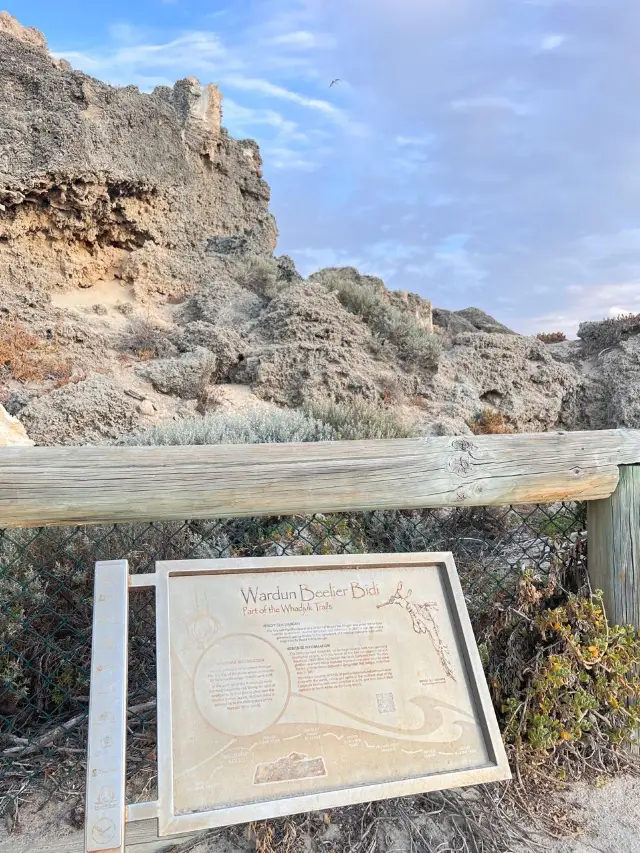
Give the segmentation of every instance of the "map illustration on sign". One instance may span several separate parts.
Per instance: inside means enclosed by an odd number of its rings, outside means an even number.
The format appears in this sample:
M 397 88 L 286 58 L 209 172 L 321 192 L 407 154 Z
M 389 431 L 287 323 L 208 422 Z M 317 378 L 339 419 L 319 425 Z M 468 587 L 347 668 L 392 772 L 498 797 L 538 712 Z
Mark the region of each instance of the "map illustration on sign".
M 442 642 L 436 619 L 433 611 L 438 609 L 437 602 L 426 602 L 419 604 L 410 601 L 412 590 L 402 593 L 403 585 L 400 580 L 394 593 L 389 599 L 377 607 L 382 607 L 392 604 L 397 604 L 407 612 L 412 622 L 413 630 L 417 633 L 427 633 L 440 659 L 442 666 L 448 677 L 455 681 L 455 677 L 450 664 L 448 647 Z
M 508 778 L 509 770 L 452 555 L 446 554 L 341 555 L 157 562 L 155 574 L 130 576 L 125 560 L 97 564 L 88 754 L 86 849 L 94 853 L 124 849 L 124 821 L 157 818 L 160 836 L 397 796 Z M 136 588 L 156 587 L 157 631 L 158 801 L 127 805 L 125 801 L 127 612 Z

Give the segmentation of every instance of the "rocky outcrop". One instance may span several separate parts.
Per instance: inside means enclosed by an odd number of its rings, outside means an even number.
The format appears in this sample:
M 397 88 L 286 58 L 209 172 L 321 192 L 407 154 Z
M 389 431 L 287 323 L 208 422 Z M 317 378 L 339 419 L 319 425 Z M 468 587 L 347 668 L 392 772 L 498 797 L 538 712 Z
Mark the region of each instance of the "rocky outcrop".
M 216 357 L 208 350 L 198 346 L 194 351 L 188 352 L 180 357 L 154 360 L 142 363 L 135 369 L 138 375 L 149 380 L 154 389 L 162 393 L 186 399 L 194 399 L 206 390 L 206 387 L 216 379 Z
M 36 443 L 44 445 L 71 445 L 89 443 L 101 443 L 132 431 L 139 417 L 135 400 L 124 392 L 123 388 L 113 381 L 103 376 L 96 376 L 75 384 L 67 385 L 39 398 L 31 400 L 21 411 L 21 420 Z
M 436 378 L 434 398 L 449 398 L 449 414 L 453 417 L 456 407 L 450 404 L 455 399 L 461 415 L 472 418 L 485 408 L 501 412 L 516 432 L 535 432 L 567 427 L 566 420 L 574 409 L 580 381 L 575 368 L 557 363 L 548 352 L 544 344 L 534 338 L 510 334 L 486 333 L 465 333 L 457 336 L 452 347 L 441 361 L 441 368 Z
M 92 286 L 95 282 L 116 279 L 128 282 L 142 295 L 153 290 L 172 295 L 193 291 L 211 272 L 205 251 L 207 241 L 217 236 L 239 235 L 256 253 L 271 253 L 275 246 L 276 225 L 268 210 L 269 188 L 262 178 L 260 153 L 254 141 L 234 141 L 221 126 L 221 96 L 215 86 L 203 86 L 192 77 L 143 95 L 135 87 L 113 88 L 52 59 L 42 38 L 4 14 L 0 22 L 0 91 L 4 108 L 0 123 L 0 277 L 14 290 Z
M 437 329 L 451 336 L 467 332 L 482 332 L 500 334 L 516 334 L 490 315 L 478 308 L 470 307 L 465 309 L 454 311 L 439 308 L 433 310 L 433 323 Z
M 0 11 L 0 33 L 5 34 L 30 46 L 42 50 L 47 50 L 47 44 L 44 35 L 34 28 L 21 25 L 15 18 L 5 11 Z
M 625 427 L 639 429 L 640 425 L 640 336 L 635 336 L 599 354 L 586 356 L 577 364 L 582 383 L 578 403 L 576 420 L 582 429 L 599 429 Z
M 248 382 L 259 397 L 290 407 L 322 399 L 341 401 L 357 396 L 373 400 L 378 399 L 377 378 L 382 371 L 370 352 L 372 337 L 365 324 L 342 306 L 335 295 L 316 282 L 296 284 L 285 290 L 269 304 L 262 314 L 259 325 L 250 336 L 252 345 L 236 376 L 238 381 Z
M 1 404 L 0 407 L 0 447 L 15 446 L 30 446 L 36 444 L 33 440 L 29 438 L 23 425 L 17 418 L 9 414 Z
M 332 284 L 336 279 L 346 281 L 355 286 L 373 292 L 382 302 L 414 319 L 421 328 L 428 332 L 433 332 L 433 325 L 432 306 L 430 301 L 416 294 L 403 291 L 392 291 L 388 290 L 383 280 L 377 277 L 363 274 L 353 267 L 331 267 L 322 269 L 310 275 L 310 280 L 320 283 L 332 288 Z

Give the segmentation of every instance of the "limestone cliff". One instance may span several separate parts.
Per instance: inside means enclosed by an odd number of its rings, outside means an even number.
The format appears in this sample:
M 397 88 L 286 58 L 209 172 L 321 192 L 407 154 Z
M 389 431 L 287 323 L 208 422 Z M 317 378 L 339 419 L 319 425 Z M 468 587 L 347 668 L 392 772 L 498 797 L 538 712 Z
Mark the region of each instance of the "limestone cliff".
M 256 253 L 272 253 L 276 240 L 276 223 L 268 211 L 269 189 L 262 177 L 260 152 L 254 141 L 235 141 L 221 126 L 221 96 L 215 85 L 203 86 L 192 77 L 145 95 L 134 87 L 114 88 L 94 79 L 49 56 L 44 38 L 4 13 L 0 16 L 0 89 L 4 111 L 0 123 L 0 272 L 6 288 L 52 289 L 72 284 L 82 287 L 114 279 L 131 283 L 141 296 L 150 289 L 177 295 L 195 289 L 206 274 L 205 240 L 220 233 L 243 235 Z

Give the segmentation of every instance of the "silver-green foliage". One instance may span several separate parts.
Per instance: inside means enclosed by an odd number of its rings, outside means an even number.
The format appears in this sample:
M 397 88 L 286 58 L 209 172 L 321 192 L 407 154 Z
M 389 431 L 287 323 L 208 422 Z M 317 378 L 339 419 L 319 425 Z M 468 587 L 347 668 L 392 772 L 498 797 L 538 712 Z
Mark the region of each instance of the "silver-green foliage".
M 307 407 L 306 412 L 313 418 L 322 422 L 331 428 L 341 440 L 408 438 L 417 435 L 414 427 L 401 423 L 397 418 L 393 411 L 387 410 L 358 399 L 355 399 L 348 404 L 337 404 L 329 402 L 312 404 Z
M 272 258 L 256 255 L 252 255 L 238 265 L 235 276 L 238 283 L 269 300 L 275 298 L 279 292 L 290 285 L 290 281 L 279 279 L 279 270 L 277 262 Z
M 199 418 L 192 418 L 160 424 L 145 432 L 124 438 L 121 443 L 137 445 L 199 445 L 276 443 L 291 442 L 295 443 L 334 440 L 338 437 L 331 426 L 312 416 L 297 410 L 272 410 L 264 408 L 256 408 L 244 413 L 218 412 Z
M 403 438 L 415 435 L 414 429 L 400 423 L 392 412 L 369 404 L 363 401 L 355 400 L 348 404 L 320 403 L 308 407 L 304 411 L 255 408 L 243 413 L 217 412 L 201 418 L 192 418 L 160 424 L 145 432 L 123 438 L 120 443 L 132 445 L 195 445 L 289 443 L 341 440 Z
M 387 339 L 397 347 L 401 357 L 414 366 L 432 370 L 437 367 L 441 350 L 440 342 L 437 336 L 426 330 L 409 315 L 386 302 L 372 286 L 341 277 L 337 271 L 323 277 L 322 282 L 330 291 L 335 292 L 342 305 L 350 311 L 363 319 L 377 336 Z

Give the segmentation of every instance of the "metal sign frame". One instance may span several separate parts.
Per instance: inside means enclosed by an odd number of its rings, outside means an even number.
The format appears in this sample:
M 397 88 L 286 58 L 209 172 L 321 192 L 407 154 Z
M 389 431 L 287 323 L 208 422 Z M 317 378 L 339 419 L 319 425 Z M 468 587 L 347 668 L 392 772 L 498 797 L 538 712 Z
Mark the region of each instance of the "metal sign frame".
M 156 562 L 156 573 L 129 575 L 126 560 L 96 563 L 87 768 L 86 853 L 124 853 L 124 827 L 126 822 L 152 818 L 158 819 L 158 835 L 163 837 L 227 825 L 399 796 L 508 779 L 510 772 L 452 553 L 417 553 L 172 561 Z M 486 765 L 468 770 L 437 772 L 422 776 L 264 800 L 259 802 L 177 815 L 174 807 L 170 637 L 170 579 L 182 576 L 348 569 L 353 567 L 364 569 L 439 567 L 467 678 L 489 759 Z M 158 801 L 125 805 L 126 687 L 127 614 L 130 590 L 151 587 L 156 589 Z

